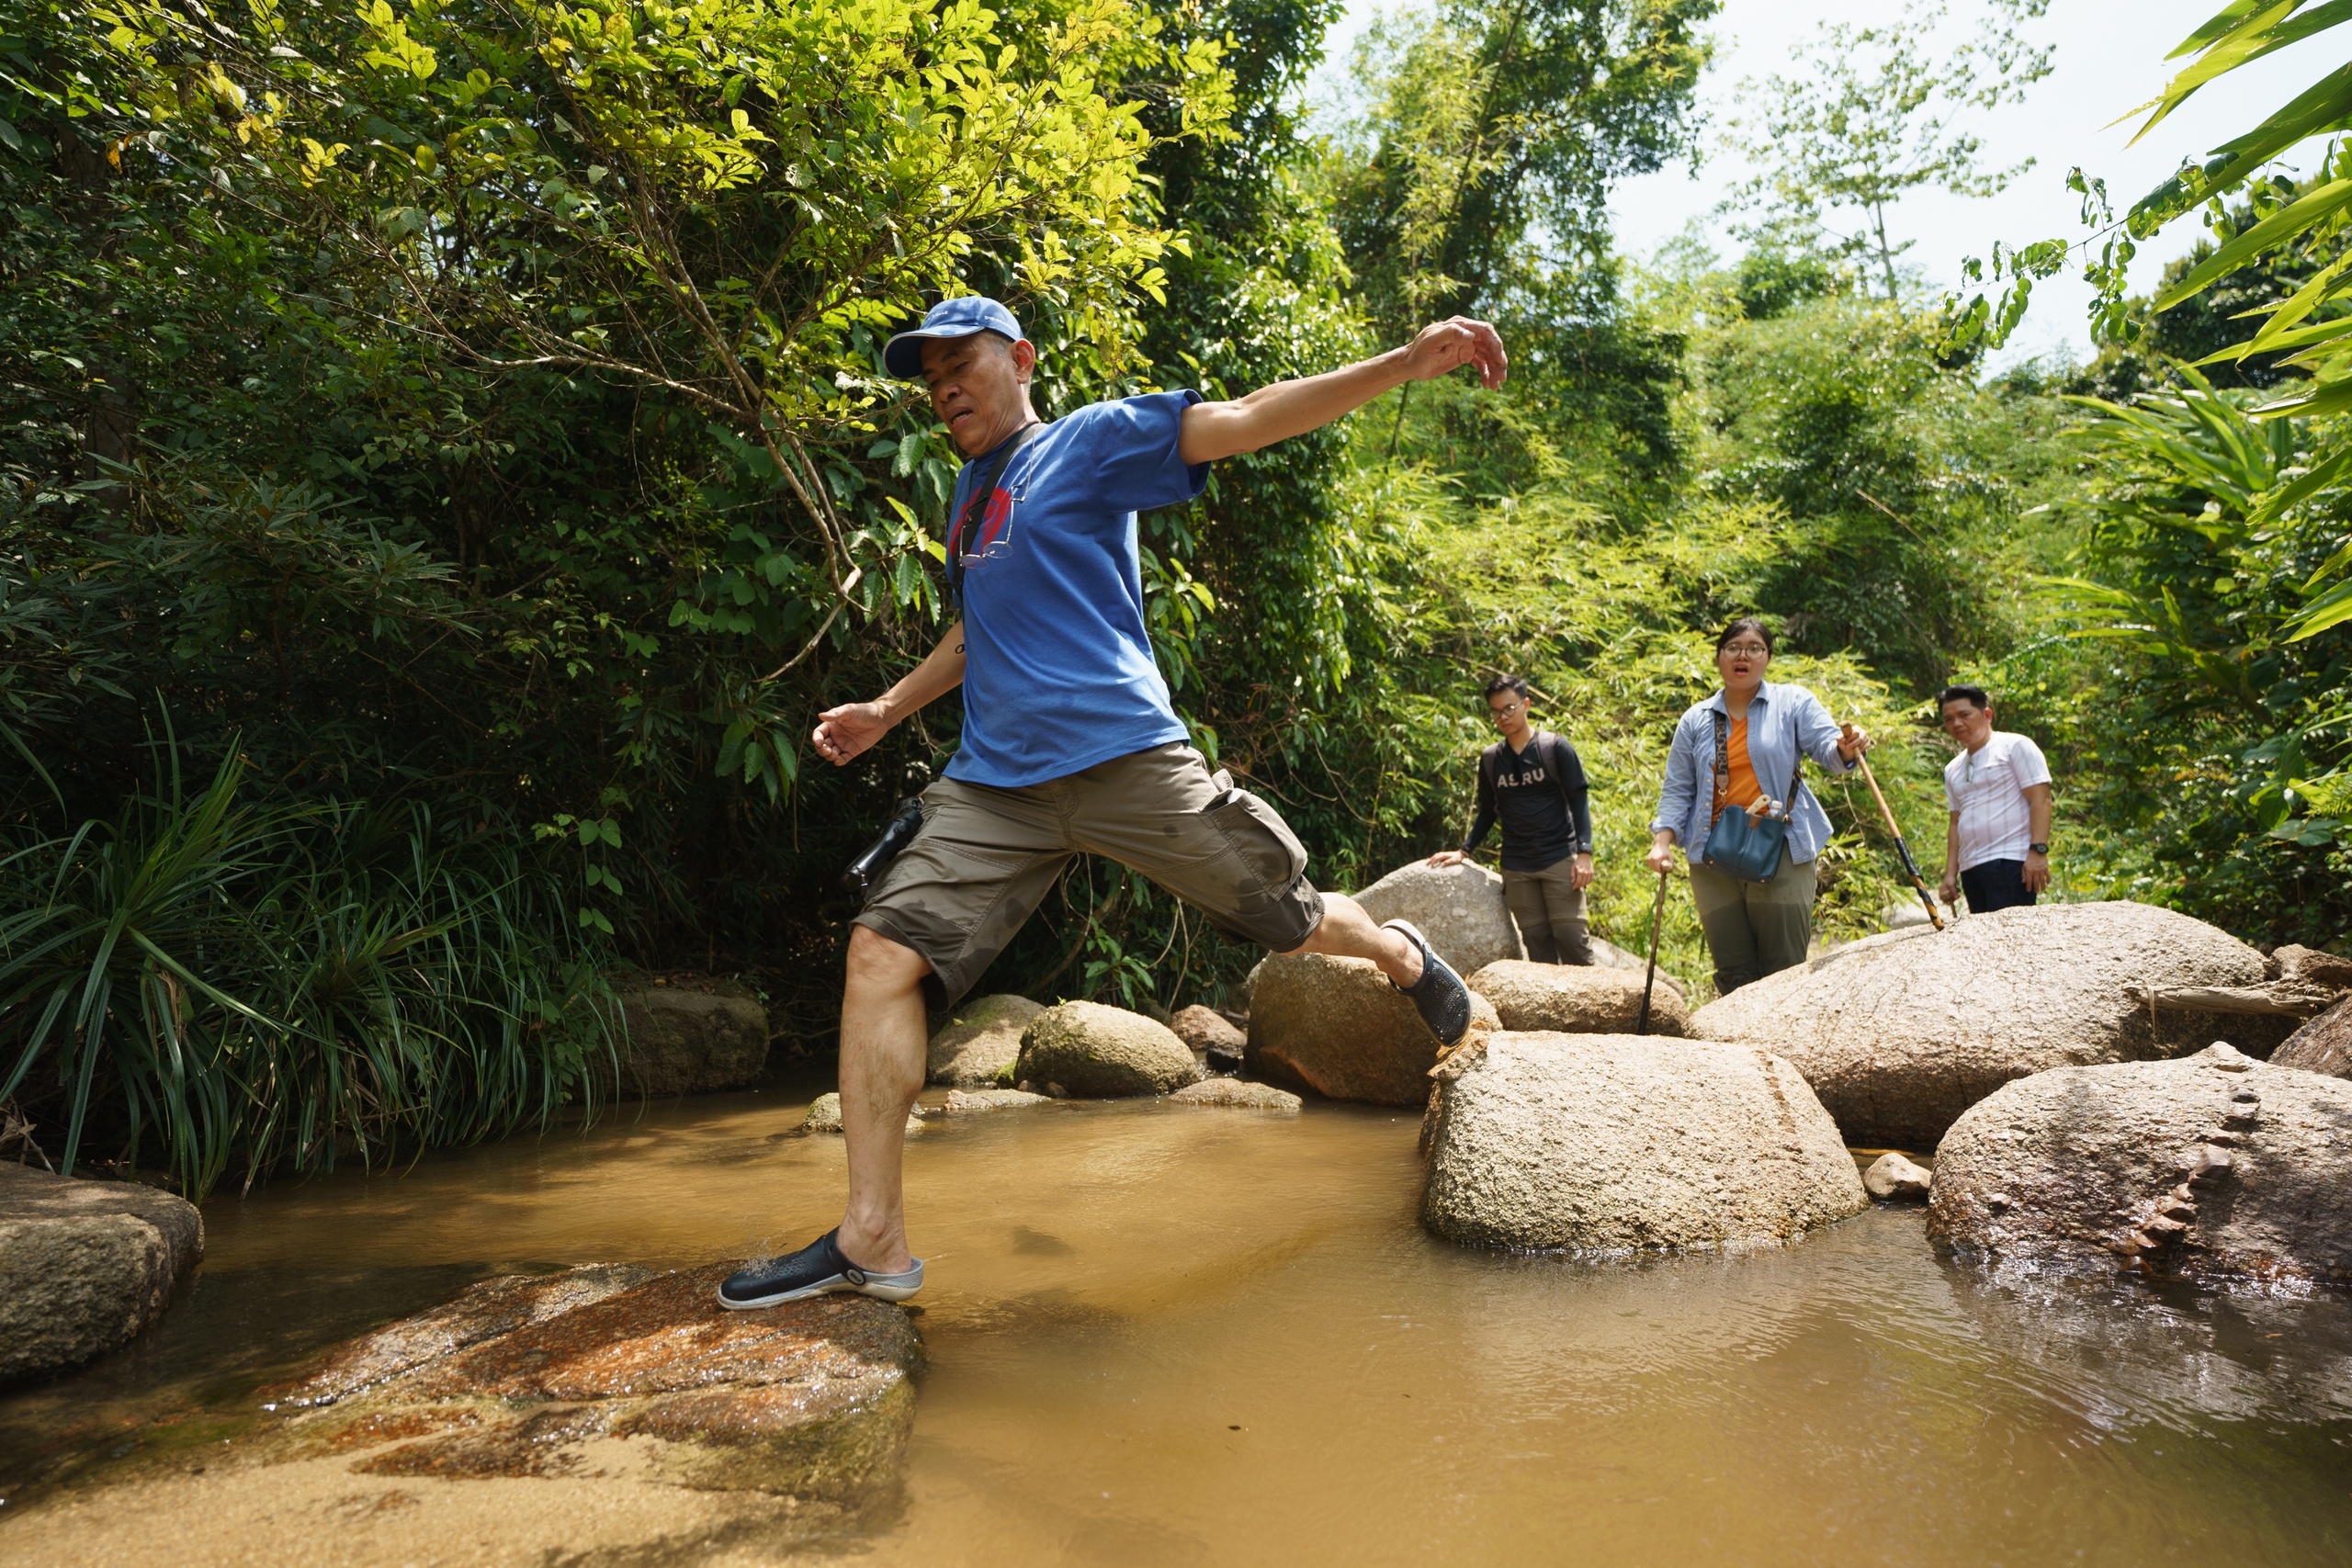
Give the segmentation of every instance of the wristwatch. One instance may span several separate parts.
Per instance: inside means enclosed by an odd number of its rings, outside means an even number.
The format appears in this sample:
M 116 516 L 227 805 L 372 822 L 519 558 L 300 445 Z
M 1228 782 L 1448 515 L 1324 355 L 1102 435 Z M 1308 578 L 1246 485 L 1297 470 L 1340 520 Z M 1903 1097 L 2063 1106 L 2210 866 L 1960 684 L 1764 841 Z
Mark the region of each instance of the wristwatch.
M 2047 842 L 2030 842 L 2028 847 L 2030 853 L 2047 856 L 2050 847 Z

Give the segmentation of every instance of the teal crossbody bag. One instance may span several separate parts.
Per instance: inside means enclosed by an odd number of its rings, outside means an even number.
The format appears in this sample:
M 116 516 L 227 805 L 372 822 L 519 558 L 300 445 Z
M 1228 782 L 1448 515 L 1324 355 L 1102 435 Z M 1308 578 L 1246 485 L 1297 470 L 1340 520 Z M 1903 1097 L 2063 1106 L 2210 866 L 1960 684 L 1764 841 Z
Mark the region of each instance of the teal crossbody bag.
M 1745 808 L 1726 807 L 1725 799 L 1729 777 L 1727 716 L 1718 711 L 1713 715 L 1715 732 L 1713 799 L 1716 816 L 1701 857 L 1704 863 L 1738 880 L 1759 884 L 1771 882 L 1780 868 L 1795 794 L 1800 785 L 1804 755 L 1800 748 L 1781 814 L 1752 821 Z

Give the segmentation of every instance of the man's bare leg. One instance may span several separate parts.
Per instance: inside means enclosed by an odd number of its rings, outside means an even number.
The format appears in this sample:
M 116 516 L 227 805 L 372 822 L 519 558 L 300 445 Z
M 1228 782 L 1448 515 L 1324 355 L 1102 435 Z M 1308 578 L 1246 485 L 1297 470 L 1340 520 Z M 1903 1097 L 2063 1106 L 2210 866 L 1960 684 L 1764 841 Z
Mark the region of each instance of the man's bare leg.
M 902 1178 L 905 1121 L 924 1082 L 927 1047 L 925 1010 L 920 983 L 932 967 L 918 953 L 865 926 L 852 931 L 841 1026 L 839 1077 L 850 1187 L 847 1210 L 836 1238 L 843 1257 L 873 1273 L 899 1273 L 914 1267 L 905 1233 Z
M 1343 895 L 1324 893 L 1324 918 L 1297 952 L 1371 959 L 1400 987 L 1409 987 L 1419 980 L 1423 965 L 1419 950 L 1401 934 L 1375 924 L 1355 901 Z

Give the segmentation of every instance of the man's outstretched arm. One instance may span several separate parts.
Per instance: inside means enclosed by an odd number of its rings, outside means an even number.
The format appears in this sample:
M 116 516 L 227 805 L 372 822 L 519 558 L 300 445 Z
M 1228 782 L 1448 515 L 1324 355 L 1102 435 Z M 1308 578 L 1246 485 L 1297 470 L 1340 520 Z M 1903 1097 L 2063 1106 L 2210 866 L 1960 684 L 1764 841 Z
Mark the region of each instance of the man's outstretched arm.
M 960 621 L 953 626 L 924 661 L 875 702 L 845 705 L 822 712 L 812 738 L 819 753 L 837 765 L 843 764 L 871 747 L 901 719 L 958 685 L 964 679 L 966 665 L 964 628 Z
M 1436 378 L 1464 365 L 1475 365 L 1484 387 L 1499 388 L 1507 378 L 1507 357 L 1498 333 L 1488 323 L 1455 317 L 1425 328 L 1410 344 L 1333 372 L 1271 384 L 1235 400 L 1197 403 L 1183 412 L 1178 454 L 1186 465 L 1196 465 L 1255 450 L 1318 428 L 1409 381 Z

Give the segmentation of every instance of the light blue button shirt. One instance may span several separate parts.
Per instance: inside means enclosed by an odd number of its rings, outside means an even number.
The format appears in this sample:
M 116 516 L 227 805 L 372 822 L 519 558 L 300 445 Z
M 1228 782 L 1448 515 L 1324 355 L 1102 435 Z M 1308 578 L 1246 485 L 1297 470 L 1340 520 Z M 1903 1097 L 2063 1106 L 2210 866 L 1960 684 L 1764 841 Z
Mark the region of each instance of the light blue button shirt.
M 1831 774 L 1853 771 L 1837 751 L 1841 729 L 1817 697 L 1802 685 L 1764 682 L 1748 706 L 1747 744 L 1749 761 L 1767 796 L 1782 798 L 1801 749 Z M 1690 863 L 1699 864 L 1713 824 L 1714 714 L 1730 716 L 1721 689 L 1686 711 L 1676 726 L 1652 831 L 1675 830 Z M 1832 834 L 1830 820 L 1809 789 L 1800 785 L 1792 812 L 1788 841 L 1791 859 L 1798 863 L 1815 859 Z

